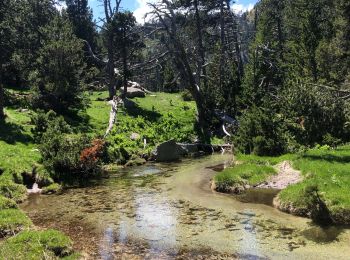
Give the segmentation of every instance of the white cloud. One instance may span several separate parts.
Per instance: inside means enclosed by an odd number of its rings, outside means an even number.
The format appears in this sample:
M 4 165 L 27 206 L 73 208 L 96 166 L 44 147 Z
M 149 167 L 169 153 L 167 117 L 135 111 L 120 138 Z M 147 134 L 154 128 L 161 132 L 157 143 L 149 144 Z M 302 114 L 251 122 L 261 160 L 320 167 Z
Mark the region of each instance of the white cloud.
M 234 13 L 235 12 L 237 14 L 244 13 L 242 12 L 250 11 L 254 8 L 254 4 L 250 3 L 252 4 L 245 5 L 236 3 L 231 6 L 231 7 Z
M 152 8 L 147 4 L 150 3 L 154 3 L 157 1 L 155 0 L 137 0 L 138 6 L 138 8 L 134 11 L 134 15 L 138 23 L 143 24 L 144 24 L 145 20 L 146 20 L 147 22 L 147 18 L 145 19 L 145 15 L 151 11 L 152 11 Z

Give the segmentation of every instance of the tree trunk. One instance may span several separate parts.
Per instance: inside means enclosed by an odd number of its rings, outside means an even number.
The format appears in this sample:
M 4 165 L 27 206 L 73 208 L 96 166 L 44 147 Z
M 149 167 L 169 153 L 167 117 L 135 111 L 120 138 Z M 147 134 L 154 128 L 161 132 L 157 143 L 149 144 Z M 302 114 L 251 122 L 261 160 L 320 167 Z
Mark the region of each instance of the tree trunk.
M 221 1 L 220 4 L 220 37 L 221 41 L 220 52 L 220 64 L 219 73 L 220 73 L 219 80 L 219 84 L 221 90 L 223 87 L 223 77 L 224 71 L 223 73 L 224 63 L 225 47 L 225 29 L 224 10 L 224 1 Z
M 197 45 L 199 57 L 197 64 L 197 73 L 196 71 L 197 83 L 199 87 L 200 85 L 201 79 L 202 73 L 204 77 L 204 86 L 206 90 L 207 88 L 207 80 L 205 63 L 205 49 L 203 43 L 203 39 L 202 28 L 199 11 L 198 4 L 198 0 L 195 0 L 194 3 L 195 8 L 196 26 L 198 40 L 197 41 Z
M 114 58 L 113 41 L 113 37 L 112 33 L 110 31 L 109 33 L 111 34 L 108 38 L 108 62 L 107 66 L 108 82 L 109 97 L 111 100 L 116 93 L 115 85 L 116 81 L 115 79 L 114 64 Z
M 123 88 L 124 86 L 123 98 L 126 98 L 127 94 L 128 75 L 127 56 L 127 46 L 125 46 L 126 44 L 126 33 L 124 29 L 123 34 L 123 48 L 122 52 L 123 68 Z
M 2 69 L 0 66 L 1 71 L 0 72 L 0 120 L 3 120 L 5 118 L 4 107 L 4 94 L 2 82 Z

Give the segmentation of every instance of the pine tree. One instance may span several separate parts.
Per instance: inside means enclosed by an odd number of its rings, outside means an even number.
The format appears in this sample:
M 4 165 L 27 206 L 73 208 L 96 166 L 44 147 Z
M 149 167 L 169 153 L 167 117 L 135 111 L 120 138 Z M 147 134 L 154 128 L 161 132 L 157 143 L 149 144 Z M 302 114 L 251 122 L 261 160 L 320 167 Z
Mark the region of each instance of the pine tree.
M 38 58 L 36 62 L 35 69 L 32 74 L 33 90 L 35 94 L 34 99 L 34 106 L 45 109 L 51 109 L 59 113 L 65 113 L 70 110 L 82 107 L 82 88 L 81 75 L 85 67 L 82 48 L 83 44 L 73 33 L 70 23 L 60 15 L 57 15 L 50 24 L 41 30 L 43 37 L 43 45 L 38 52 Z
M 16 35 L 14 27 L 14 16 L 16 12 L 15 3 L 11 0 L 4 0 L 0 2 L 0 120 L 3 120 L 5 116 L 4 111 L 4 88 L 3 90 L 5 72 L 6 68 L 10 65 L 11 61 L 11 57 L 14 50 L 14 46 L 16 41 Z
M 67 7 L 66 11 L 71 22 L 73 26 L 74 33 L 78 38 L 83 39 L 89 42 L 94 51 L 96 43 L 96 39 L 97 34 L 93 20 L 93 16 L 91 8 L 88 7 L 88 0 L 66 0 Z
M 257 24 L 257 32 L 254 40 L 250 47 L 250 59 L 245 69 L 245 76 L 243 84 L 243 91 L 241 101 L 242 108 L 253 105 L 261 106 L 265 101 L 270 99 L 278 90 L 283 85 L 284 75 L 284 45 L 285 37 L 283 16 L 284 14 L 284 1 L 278 0 L 267 0 L 261 2 L 259 8 L 259 14 Z

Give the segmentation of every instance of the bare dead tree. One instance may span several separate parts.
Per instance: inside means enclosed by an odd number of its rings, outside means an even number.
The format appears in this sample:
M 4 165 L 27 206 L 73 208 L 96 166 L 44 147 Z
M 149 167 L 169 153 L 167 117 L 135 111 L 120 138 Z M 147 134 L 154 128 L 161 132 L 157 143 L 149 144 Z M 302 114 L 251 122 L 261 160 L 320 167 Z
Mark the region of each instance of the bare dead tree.
M 116 15 L 120 12 L 120 5 L 122 0 L 115 0 L 113 8 L 111 0 L 101 0 L 103 5 L 104 9 L 105 18 L 100 20 L 106 24 L 100 29 L 104 30 L 107 35 L 107 40 L 106 44 L 107 52 L 107 59 L 102 59 L 97 56 L 93 52 L 90 45 L 87 41 L 84 41 L 86 45 L 91 57 L 98 65 L 103 66 L 106 72 L 107 76 L 107 82 L 109 93 L 109 98 L 112 99 L 116 92 L 116 86 L 117 80 L 114 63 L 115 59 L 114 40 L 114 36 L 112 32 L 111 24 L 114 17 Z
M 205 107 L 204 100 L 200 87 L 201 79 L 205 62 L 204 57 L 204 48 L 202 45 L 201 27 L 200 29 L 199 17 L 196 18 L 197 36 L 198 38 L 196 47 L 200 56 L 197 62 L 196 72 L 191 64 L 191 58 L 185 47 L 181 38 L 178 26 L 176 20 L 176 7 L 173 1 L 169 0 L 163 0 L 157 4 L 149 4 L 153 10 L 149 13 L 157 20 L 158 20 L 169 39 L 164 43 L 169 53 L 171 54 L 173 62 L 180 76 L 182 82 L 190 92 L 194 99 L 196 104 L 198 113 L 197 120 L 202 136 L 207 138 L 208 134 L 206 120 L 207 112 Z M 197 5 L 197 13 L 199 11 Z M 194 3 L 198 4 L 197 0 Z

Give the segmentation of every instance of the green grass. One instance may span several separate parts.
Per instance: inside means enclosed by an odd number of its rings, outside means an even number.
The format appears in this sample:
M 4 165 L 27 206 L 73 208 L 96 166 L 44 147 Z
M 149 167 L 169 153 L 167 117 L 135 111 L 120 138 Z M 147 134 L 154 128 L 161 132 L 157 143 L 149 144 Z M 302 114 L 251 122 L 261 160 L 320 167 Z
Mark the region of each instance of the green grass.
M 328 150 L 316 149 L 306 152 L 302 157 L 298 158 L 293 161 L 293 166 L 301 171 L 304 177 L 304 181 L 298 184 L 289 187 L 279 194 L 282 203 L 288 203 L 294 206 L 301 207 L 306 207 L 305 201 L 308 201 L 303 196 L 306 187 L 311 186 L 317 186 L 320 194 L 333 215 L 337 215 L 347 211 L 350 215 L 350 198 L 349 194 L 350 188 L 350 145 L 346 145 L 333 150 Z
M 144 117 L 146 121 L 154 122 L 158 121 L 164 116 L 171 112 L 177 120 L 192 129 L 194 124 L 196 107 L 194 102 L 186 102 L 182 100 L 181 94 L 157 93 L 153 95 L 148 95 L 144 98 L 137 98 L 131 99 L 138 105 L 134 108 L 128 109 L 121 108 L 118 110 L 117 121 L 123 121 L 123 119 L 127 118 L 131 119 L 140 116 Z M 99 134 L 103 134 L 108 125 L 109 119 L 110 105 L 108 105 L 107 101 L 99 101 L 96 99 L 106 99 L 109 94 L 105 91 L 101 92 L 92 92 L 89 96 L 91 103 L 86 112 L 89 117 L 89 123 L 91 127 L 91 130 L 98 131 Z
M 73 253 L 72 246 L 72 241 L 66 236 L 62 233 L 58 231 L 52 230 L 48 230 L 44 231 L 24 231 L 13 237 L 8 239 L 0 245 L 0 259 L 12 260 L 25 260 L 48 259 L 79 259 L 79 256 Z
M 238 164 L 231 168 L 226 169 L 215 176 L 215 180 L 216 184 L 220 186 L 222 185 L 233 186 L 237 184 L 240 185 L 248 185 L 253 186 L 258 184 L 262 182 L 270 176 L 276 173 L 276 171 L 273 167 L 266 165 L 262 165 L 247 163 L 242 164 Z
M 0 237 L 4 237 L 9 235 L 13 235 L 23 230 L 28 229 L 32 226 L 32 222 L 31 221 L 25 214 L 25 213 L 18 209 L 3 209 L 5 210 L 0 210 Z
M 350 224 L 350 145 L 345 145 L 335 149 L 317 148 L 298 154 L 288 154 L 277 157 L 262 157 L 254 155 L 247 155 L 237 154 L 236 160 L 244 164 L 226 170 L 215 177 L 216 182 L 224 182 L 231 185 L 242 182 L 253 183 L 258 183 L 267 179 L 269 175 L 264 172 L 261 167 L 275 165 L 286 160 L 291 161 L 294 168 L 301 171 L 303 178 L 302 182 L 289 186 L 279 193 L 279 198 L 282 205 L 291 206 L 304 212 L 307 211 L 309 201 L 309 194 L 305 191 L 310 187 L 317 187 L 319 194 L 334 218 L 336 222 Z M 243 177 L 248 173 L 248 178 Z
M 23 113 L 13 109 L 7 108 L 5 111 L 7 115 L 5 122 L 0 122 L 0 167 L 3 171 L 22 172 L 31 172 L 33 167 L 40 158 L 40 153 L 36 150 L 37 146 L 33 144 L 33 142 L 30 130 L 32 126 L 30 123 L 30 115 L 28 111 Z

